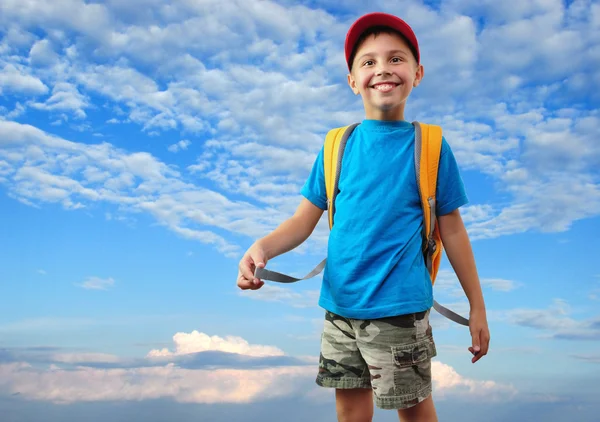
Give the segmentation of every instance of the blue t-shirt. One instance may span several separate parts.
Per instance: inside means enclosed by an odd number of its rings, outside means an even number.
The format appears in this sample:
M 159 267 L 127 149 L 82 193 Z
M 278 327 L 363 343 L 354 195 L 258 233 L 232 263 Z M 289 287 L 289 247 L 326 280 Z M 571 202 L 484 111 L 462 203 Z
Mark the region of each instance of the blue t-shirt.
M 327 260 L 319 301 L 321 307 L 344 317 L 359 319 L 373 319 L 423 311 L 431 308 L 433 302 L 432 287 L 421 250 L 422 242 L 423 217 L 415 170 L 414 157 L 415 128 L 408 121 L 392 121 L 364 120 L 349 137 L 343 157 L 334 222 L 329 238 Z M 447 214 L 468 202 L 455 158 L 447 142 L 443 139 L 438 176 L 437 197 L 437 216 Z M 323 148 L 315 160 L 312 171 L 300 193 L 323 211 L 327 209 L 323 162 Z

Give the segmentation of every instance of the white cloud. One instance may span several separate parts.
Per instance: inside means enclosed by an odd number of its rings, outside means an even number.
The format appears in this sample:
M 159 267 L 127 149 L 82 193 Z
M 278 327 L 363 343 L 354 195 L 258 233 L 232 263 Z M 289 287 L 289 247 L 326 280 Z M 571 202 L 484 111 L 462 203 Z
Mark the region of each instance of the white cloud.
M 545 310 L 533 309 L 517 309 L 508 311 L 506 315 L 509 322 L 518 325 L 543 331 L 548 337 L 557 339 L 578 340 L 596 340 L 600 339 L 600 316 L 584 320 L 577 320 L 570 317 L 570 308 L 568 303 L 564 300 L 556 299 L 553 306 Z
M 24 363 L 0 365 L 0 390 L 7 390 L 12 394 L 16 393 L 33 400 L 50 401 L 56 403 L 68 403 L 98 401 L 133 401 L 169 398 L 181 403 L 245 403 L 301 394 L 309 379 L 314 378 L 314 367 L 285 367 L 249 370 L 220 369 L 216 370 L 190 370 L 179 368 L 171 363 L 161 367 L 151 367 L 131 369 L 97 369 L 82 367 L 72 370 L 64 370 L 55 365 L 46 371 L 34 368 Z
M 461 212 L 462 218 L 465 224 L 469 224 L 473 222 L 479 221 L 483 221 L 489 219 L 493 214 L 493 207 L 488 204 L 483 205 L 478 205 L 466 206 L 463 208 L 461 208 Z
M 6 118 L 10 120 L 15 119 L 21 116 L 25 113 L 26 109 L 27 108 L 23 105 L 21 103 L 17 102 L 13 110 L 5 115 Z
M 301 359 L 311 365 L 240 370 L 236 369 L 183 369 L 172 363 L 162 366 L 110 369 L 97 369 L 81 365 L 87 363 L 119 363 L 119 358 L 112 355 L 93 353 L 75 354 L 55 354 L 61 362 L 80 365 L 67 371 L 55 364 L 46 369 L 21 362 L 0 365 L 0 392 L 19 394 L 27 399 L 60 403 L 69 403 L 99 401 L 133 401 L 169 398 L 181 403 L 246 403 L 267 400 L 280 397 L 300 397 L 321 400 L 326 391 L 313 385 L 317 370 L 315 357 L 305 357 Z M 435 395 L 441 398 L 465 401 L 480 400 L 510 401 L 517 393 L 513 387 L 494 382 L 469 379 L 458 374 L 452 367 L 435 360 L 431 363 Z M 169 357 L 210 350 L 240 353 L 250 356 L 283 356 L 282 351 L 268 346 L 254 346 L 237 337 L 211 337 L 196 332 L 189 334 L 179 333 L 174 336 L 177 352 L 150 351 L 149 356 Z
M 179 152 L 181 150 L 187 150 L 191 143 L 189 140 L 183 140 L 171 145 L 168 147 L 168 151 L 175 153 Z
M 54 111 L 60 112 L 71 111 L 78 118 L 86 118 L 85 108 L 89 107 L 88 99 L 79 92 L 76 86 L 64 82 L 54 85 L 51 96 L 43 103 L 30 103 L 31 107 L 41 110 Z
M 48 92 L 48 87 L 39 79 L 27 73 L 23 69 L 19 69 L 11 64 L 6 64 L 0 71 L 0 92 L 27 95 L 42 95 Z
M 456 372 L 451 366 L 437 361 L 432 361 L 432 373 L 434 390 L 434 394 L 442 399 L 450 398 L 455 399 L 459 396 L 463 396 L 468 400 L 507 401 L 509 401 L 516 397 L 518 392 L 516 388 L 511 385 L 507 385 L 491 381 L 482 381 L 465 378 Z
M 40 67 L 51 65 L 55 63 L 59 60 L 58 54 L 53 50 L 51 42 L 47 38 L 36 42 L 31 48 L 29 54 L 29 58 L 30 62 L 33 66 Z
M 106 290 L 112 287 L 115 282 L 113 278 L 104 279 L 97 277 L 88 277 L 85 281 L 78 285 L 85 289 L 96 290 Z
M 460 282 L 454 271 L 445 269 L 441 269 L 438 273 L 435 284 L 434 284 L 436 291 L 445 292 L 456 297 L 464 297 L 464 293 L 460 284 Z M 488 288 L 494 291 L 507 292 L 513 291 L 519 287 L 520 283 L 510 280 L 495 278 L 488 278 L 482 277 L 480 281 L 483 288 Z
M 484 278 L 480 280 L 483 287 L 488 287 L 496 291 L 509 292 L 516 289 L 520 284 L 511 280 L 492 278 L 494 279 Z
M 515 202 L 507 206 L 489 220 L 473 223 L 468 228 L 472 239 L 492 238 L 515 233 L 520 233 L 532 230 L 544 232 L 560 232 L 568 230 L 574 221 L 595 216 L 600 212 L 600 185 L 592 174 L 563 173 L 548 174 L 538 178 L 533 177 L 521 184 L 516 183 L 507 188 L 515 195 Z M 587 198 L 581 202 L 580 198 Z
M 162 357 L 177 356 L 208 351 L 216 351 L 241 354 L 249 356 L 261 357 L 272 356 L 283 356 L 284 352 L 274 346 L 252 345 L 242 338 L 233 336 L 228 336 L 224 338 L 216 336 L 211 336 L 195 330 L 190 333 L 177 333 L 172 337 L 175 344 L 175 350 L 172 352 L 167 349 L 157 350 L 153 350 L 148 353 L 147 357 Z
M 35 368 L 25 363 L 0 364 L 0 390 L 17 393 L 29 399 L 59 403 L 68 403 L 98 401 L 132 401 L 171 398 L 181 403 L 248 403 L 282 397 L 314 396 L 318 394 L 325 394 L 326 390 L 313 387 L 316 367 L 312 365 L 245 370 L 224 369 L 208 370 L 190 370 L 180 368 L 173 364 L 168 364 L 162 367 L 147 367 L 132 369 L 97 369 L 86 367 L 64 370 L 54 364 L 47 370 Z M 475 400 L 511 401 L 517 393 L 514 387 L 491 381 L 481 381 L 465 378 L 448 365 L 435 361 L 431 363 L 435 395 L 441 400 L 451 399 L 467 402 Z

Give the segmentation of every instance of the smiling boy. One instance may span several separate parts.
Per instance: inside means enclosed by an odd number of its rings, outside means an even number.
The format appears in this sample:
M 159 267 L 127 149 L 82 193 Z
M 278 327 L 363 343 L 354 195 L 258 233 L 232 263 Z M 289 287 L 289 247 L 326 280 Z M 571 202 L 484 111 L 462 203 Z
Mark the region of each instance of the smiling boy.
M 384 409 L 396 409 L 401 421 L 438 421 L 432 398 L 431 358 L 437 355 L 428 316 L 433 300 L 431 279 L 423 256 L 423 212 L 416 180 L 414 159 L 415 127 L 405 120 L 406 101 L 425 76 L 418 43 L 413 31 L 403 20 L 389 14 L 373 13 L 357 19 L 346 35 L 345 55 L 349 71 L 348 84 L 354 93 L 361 96 L 366 117 L 349 136 L 344 153 L 335 206 L 335 221 L 329 237 L 327 261 L 318 304 L 326 310 L 317 383 L 322 386 L 336 389 L 336 408 L 339 421 L 365 422 L 373 420 L 373 398 L 377 406 Z M 487 353 L 490 339 L 484 302 L 469 239 L 459 211 L 467 199 L 456 161 L 447 142 L 442 140 L 436 196 L 437 222 L 446 253 L 470 302 L 469 326 L 472 338 L 471 352 L 474 363 Z M 240 261 L 237 285 L 242 289 L 259 289 L 265 282 L 254 277 L 255 267 L 264 268 L 268 260 L 298 246 L 309 237 L 328 205 L 325 190 L 323 148 L 301 192 L 304 197 L 294 215 L 271 233 L 253 244 Z

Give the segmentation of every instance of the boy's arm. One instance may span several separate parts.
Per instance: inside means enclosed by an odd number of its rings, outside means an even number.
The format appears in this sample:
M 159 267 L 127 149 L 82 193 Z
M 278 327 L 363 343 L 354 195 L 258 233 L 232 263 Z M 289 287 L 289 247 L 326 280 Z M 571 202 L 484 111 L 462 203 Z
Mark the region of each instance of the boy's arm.
M 264 251 L 267 259 L 271 259 L 289 251 L 297 247 L 301 244 L 312 234 L 324 211 L 305 198 L 303 198 L 296 211 L 292 217 L 285 221 L 271 233 L 256 242 Z
M 324 211 L 305 198 L 303 198 L 294 215 L 285 221 L 272 232 L 266 236 L 256 241 L 248 250 L 240 262 L 237 285 L 242 289 L 258 289 L 265 283 L 260 280 L 254 278 L 254 271 L 256 267 L 264 267 L 268 260 L 291 250 L 295 248 L 301 244 L 312 234 Z
M 474 354 L 472 361 L 474 363 L 487 354 L 490 340 L 490 335 L 488 327 L 484 300 L 471 246 L 460 212 L 457 208 L 453 212 L 438 217 L 439 226 L 441 238 L 449 260 L 455 272 L 470 303 L 470 329 L 473 341 L 472 347 L 468 349 Z

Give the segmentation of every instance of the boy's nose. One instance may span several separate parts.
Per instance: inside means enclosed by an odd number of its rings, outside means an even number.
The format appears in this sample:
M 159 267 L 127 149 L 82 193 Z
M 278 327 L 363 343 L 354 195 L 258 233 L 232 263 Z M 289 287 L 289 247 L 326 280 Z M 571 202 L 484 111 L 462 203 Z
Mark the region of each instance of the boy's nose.
M 380 65 L 379 63 L 376 69 L 376 74 L 379 75 L 377 76 L 386 74 L 388 75 L 392 73 L 388 70 L 388 68 L 387 63 L 381 63 Z

